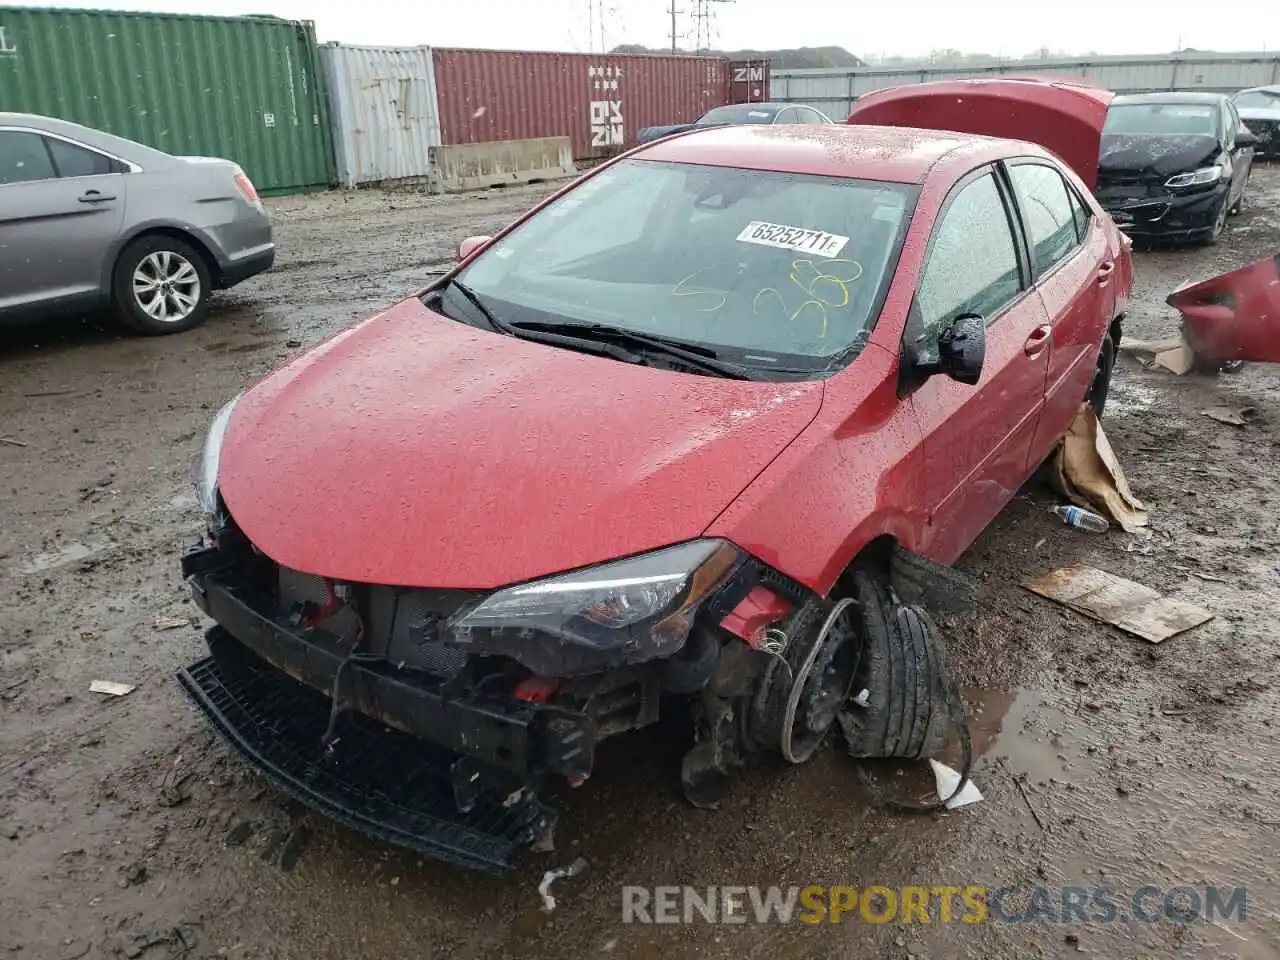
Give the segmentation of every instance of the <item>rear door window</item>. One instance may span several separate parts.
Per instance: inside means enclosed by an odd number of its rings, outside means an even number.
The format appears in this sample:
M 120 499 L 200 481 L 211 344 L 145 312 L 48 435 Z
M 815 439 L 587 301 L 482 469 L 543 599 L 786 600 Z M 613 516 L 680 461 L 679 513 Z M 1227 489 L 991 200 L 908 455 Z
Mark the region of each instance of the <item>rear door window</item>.
M 1061 175 L 1053 168 L 1040 164 L 1024 163 L 1011 166 L 1010 173 L 1027 231 L 1036 275 L 1041 276 L 1066 259 L 1078 247 L 1079 239 L 1077 213 L 1073 206 L 1069 191 Z
M 43 137 L 33 132 L 0 130 L 0 185 L 54 179 L 57 175 Z
M 50 137 L 46 141 L 59 177 L 66 178 L 109 174 L 118 171 L 116 162 L 101 154 L 83 147 L 58 139 Z
M 988 173 L 964 186 L 951 202 L 935 227 L 933 243 L 918 287 L 915 305 L 927 338 L 933 338 L 951 320 L 963 313 L 981 314 L 990 325 L 1022 289 L 1021 271 L 1008 211 L 993 173 Z
M 1093 215 L 1090 209 L 1074 190 L 1069 189 L 1068 193 L 1072 204 L 1077 236 L 1082 243 L 1087 238 Z

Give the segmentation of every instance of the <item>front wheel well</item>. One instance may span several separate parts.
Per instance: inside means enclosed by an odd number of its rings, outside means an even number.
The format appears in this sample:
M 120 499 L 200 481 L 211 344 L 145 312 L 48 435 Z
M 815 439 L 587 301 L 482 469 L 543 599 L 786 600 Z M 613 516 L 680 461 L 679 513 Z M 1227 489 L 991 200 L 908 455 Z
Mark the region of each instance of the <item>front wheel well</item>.
M 837 582 L 840 587 L 846 591 L 852 588 L 852 578 L 855 571 L 864 570 L 882 574 L 887 577 L 891 571 L 894 552 L 898 545 L 896 538 L 889 534 L 883 534 L 870 541 L 862 547 L 841 573 Z
M 176 227 L 153 227 L 144 230 L 129 238 L 118 253 L 112 266 L 113 272 L 128 249 L 136 243 L 149 237 L 162 236 L 178 240 L 193 248 L 201 257 L 215 288 L 222 287 L 222 273 L 218 262 L 207 245 L 194 234 Z
M 1122 333 L 1122 327 L 1124 315 L 1120 314 L 1113 319 L 1110 325 L 1108 333 L 1117 352 L 1121 343 Z

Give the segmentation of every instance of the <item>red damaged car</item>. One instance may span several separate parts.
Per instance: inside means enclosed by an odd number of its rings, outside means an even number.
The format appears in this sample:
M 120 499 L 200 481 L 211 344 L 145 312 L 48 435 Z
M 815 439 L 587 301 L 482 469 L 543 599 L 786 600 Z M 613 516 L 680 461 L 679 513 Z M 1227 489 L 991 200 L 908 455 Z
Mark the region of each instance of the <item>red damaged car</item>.
M 926 620 L 894 590 L 895 557 L 948 565 L 969 546 L 1062 437 L 1084 401 L 1103 410 L 1131 278 L 1129 247 L 1090 194 L 1106 95 L 1073 85 L 1005 83 L 977 109 L 941 112 L 970 133 L 883 126 L 729 128 L 695 132 L 641 147 L 580 178 L 495 237 L 466 241 L 459 266 L 431 287 L 308 351 L 245 392 L 218 413 L 204 447 L 199 487 L 210 530 L 182 559 L 197 602 L 218 623 L 209 633 L 210 656 L 179 674 L 186 689 L 221 731 L 281 788 L 342 821 L 394 843 L 477 868 L 500 871 L 553 824 L 552 786 L 584 782 L 600 742 L 675 715 L 691 717 L 692 743 L 680 774 L 690 800 L 709 805 L 733 766 L 758 753 L 807 760 L 839 716 L 852 750 L 866 756 L 918 756 L 936 749 L 947 724 Z M 973 135 L 1017 107 L 1031 143 Z M 921 115 L 915 107 L 881 110 L 880 123 L 901 124 Z

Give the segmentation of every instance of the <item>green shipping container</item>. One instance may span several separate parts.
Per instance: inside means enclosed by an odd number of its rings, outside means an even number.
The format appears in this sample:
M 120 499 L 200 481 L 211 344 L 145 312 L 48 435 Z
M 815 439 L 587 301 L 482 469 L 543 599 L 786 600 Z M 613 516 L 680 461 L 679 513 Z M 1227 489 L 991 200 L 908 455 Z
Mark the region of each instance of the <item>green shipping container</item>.
M 263 194 L 285 194 L 325 186 L 333 182 L 332 139 L 312 23 L 265 17 L 221 17 L 0 6 L 0 111 L 39 113 L 105 130 L 173 154 L 223 157 L 239 162 Z

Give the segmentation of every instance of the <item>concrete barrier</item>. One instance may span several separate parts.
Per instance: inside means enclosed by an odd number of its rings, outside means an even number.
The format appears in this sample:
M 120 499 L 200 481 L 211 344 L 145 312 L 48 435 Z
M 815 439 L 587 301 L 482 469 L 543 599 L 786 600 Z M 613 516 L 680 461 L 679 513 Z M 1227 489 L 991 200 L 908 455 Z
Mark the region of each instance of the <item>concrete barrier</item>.
M 576 174 L 570 137 L 551 137 L 527 140 L 502 141 L 432 147 L 433 171 L 437 186 L 445 192 L 472 190 L 503 184 L 515 184 L 572 177 Z

